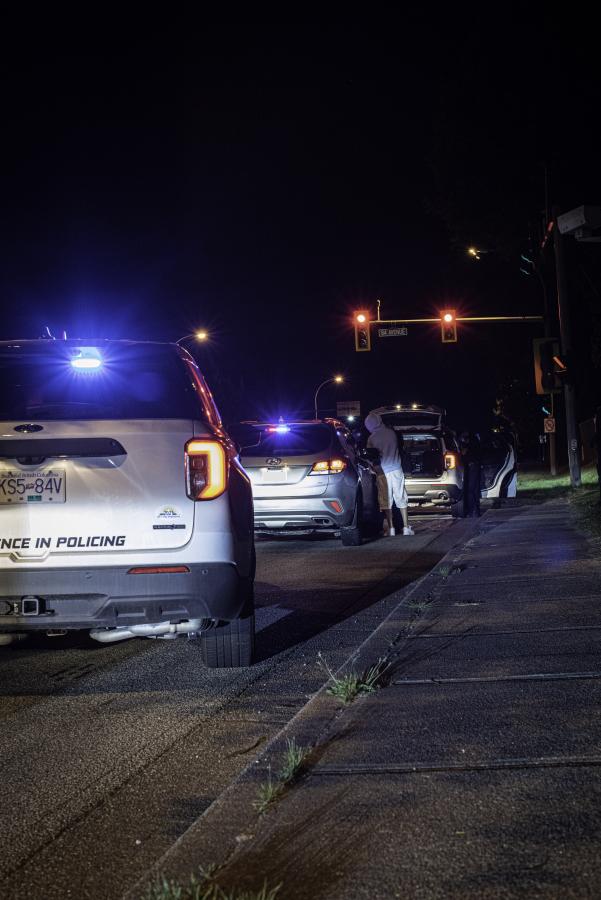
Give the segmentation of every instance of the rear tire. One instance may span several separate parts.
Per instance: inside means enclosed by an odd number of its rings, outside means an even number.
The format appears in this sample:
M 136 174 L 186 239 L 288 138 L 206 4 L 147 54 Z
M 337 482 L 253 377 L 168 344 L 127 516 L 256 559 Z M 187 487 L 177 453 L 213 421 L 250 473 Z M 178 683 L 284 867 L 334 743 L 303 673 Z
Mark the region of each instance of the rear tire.
M 463 497 L 458 501 L 452 503 L 450 508 L 453 518 L 461 518 L 465 517 L 465 498 Z
M 340 531 L 342 546 L 359 546 L 362 544 L 363 530 L 363 507 L 361 493 L 357 497 L 352 523 L 351 525 L 342 527 Z
M 250 594 L 246 601 L 239 618 L 228 622 L 222 620 L 200 634 L 201 653 L 203 661 L 208 668 L 220 668 L 249 667 L 253 662 L 255 638 L 255 623 L 253 590 L 254 580 L 245 580 L 245 591 Z

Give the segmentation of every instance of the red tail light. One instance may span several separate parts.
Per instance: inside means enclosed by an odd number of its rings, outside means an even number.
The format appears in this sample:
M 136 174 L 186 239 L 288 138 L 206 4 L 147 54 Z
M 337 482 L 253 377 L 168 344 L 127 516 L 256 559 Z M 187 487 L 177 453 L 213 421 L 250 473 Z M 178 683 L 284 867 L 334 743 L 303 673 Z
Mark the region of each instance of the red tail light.
M 186 489 L 188 497 L 193 500 L 211 500 L 221 495 L 227 487 L 228 461 L 224 447 L 219 441 L 208 439 L 192 439 L 186 444 L 185 454 Z
M 324 460 L 314 463 L 310 472 L 309 473 L 310 475 L 331 474 L 337 474 L 343 472 L 348 463 L 344 460 L 339 458 L 335 458 L 330 460 Z

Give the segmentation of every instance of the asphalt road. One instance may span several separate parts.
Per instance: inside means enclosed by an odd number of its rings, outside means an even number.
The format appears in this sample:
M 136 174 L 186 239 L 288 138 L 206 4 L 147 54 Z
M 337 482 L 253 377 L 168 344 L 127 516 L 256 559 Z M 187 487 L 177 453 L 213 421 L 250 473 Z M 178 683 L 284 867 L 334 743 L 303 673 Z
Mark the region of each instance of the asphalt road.
M 257 663 L 248 670 L 212 671 L 204 668 L 195 642 L 135 640 L 105 647 L 78 637 L 42 639 L 4 649 L 0 655 L 0 756 L 2 773 L 0 895 L 4 898 L 112 898 L 121 896 L 213 801 L 230 781 L 326 680 L 321 657 L 331 667 L 338 667 L 371 632 L 391 608 L 390 595 L 430 569 L 452 545 L 457 527 L 448 517 L 416 519 L 416 536 L 381 539 L 356 548 L 343 548 L 338 541 L 325 538 L 259 540 L 257 582 Z

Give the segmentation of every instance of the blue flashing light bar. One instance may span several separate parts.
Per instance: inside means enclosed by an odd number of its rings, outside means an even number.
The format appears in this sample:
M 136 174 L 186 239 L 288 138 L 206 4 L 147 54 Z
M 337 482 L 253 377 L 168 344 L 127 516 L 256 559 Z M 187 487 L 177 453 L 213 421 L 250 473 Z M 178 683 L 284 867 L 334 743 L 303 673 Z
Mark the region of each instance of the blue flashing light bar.
M 71 360 L 71 366 L 78 371 L 86 371 L 97 370 L 102 367 L 102 360 L 98 351 L 94 348 L 80 348 L 78 355 L 73 357 Z

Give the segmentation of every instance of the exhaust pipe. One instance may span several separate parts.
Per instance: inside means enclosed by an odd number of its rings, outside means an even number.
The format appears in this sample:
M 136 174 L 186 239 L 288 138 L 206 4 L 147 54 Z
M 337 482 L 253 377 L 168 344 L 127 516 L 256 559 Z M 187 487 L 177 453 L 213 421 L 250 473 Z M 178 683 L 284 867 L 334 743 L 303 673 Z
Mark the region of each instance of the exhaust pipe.
M 179 634 L 188 634 L 202 630 L 203 619 L 192 619 L 181 623 L 175 624 L 167 622 L 153 624 L 149 623 L 127 626 L 120 626 L 113 628 L 101 628 L 93 629 L 88 633 L 91 638 L 102 643 L 112 643 L 136 637 L 144 637 L 164 639 L 174 639 Z
M 26 639 L 28 635 L 26 633 L 10 632 L 11 633 L 6 632 L 4 633 L 0 633 L 0 647 L 6 646 Z

